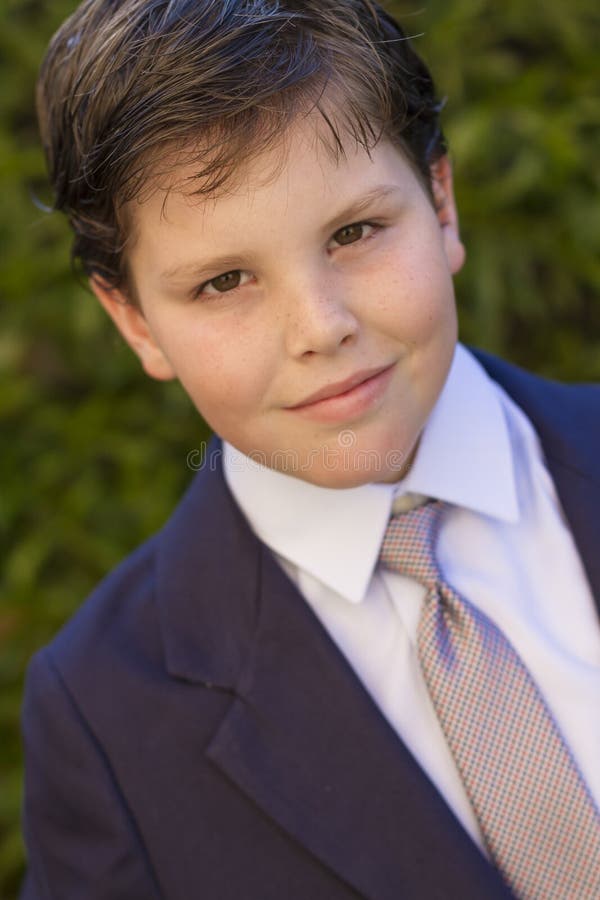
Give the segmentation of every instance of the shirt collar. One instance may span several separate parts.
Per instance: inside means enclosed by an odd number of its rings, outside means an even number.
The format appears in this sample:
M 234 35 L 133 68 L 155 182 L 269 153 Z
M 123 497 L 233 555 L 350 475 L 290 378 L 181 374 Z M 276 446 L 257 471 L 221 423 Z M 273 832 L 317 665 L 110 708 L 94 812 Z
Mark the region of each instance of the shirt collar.
M 458 343 L 448 377 L 423 431 L 411 470 L 401 482 L 392 485 L 375 483 L 342 490 L 320 487 L 260 465 L 224 442 L 224 474 L 230 489 L 257 536 L 274 551 L 352 602 L 357 603 L 363 599 L 377 561 L 381 543 L 395 498 L 408 493 L 430 496 L 509 522 L 518 521 L 519 513 L 510 436 L 499 394 L 493 382 L 478 362 L 462 345 Z

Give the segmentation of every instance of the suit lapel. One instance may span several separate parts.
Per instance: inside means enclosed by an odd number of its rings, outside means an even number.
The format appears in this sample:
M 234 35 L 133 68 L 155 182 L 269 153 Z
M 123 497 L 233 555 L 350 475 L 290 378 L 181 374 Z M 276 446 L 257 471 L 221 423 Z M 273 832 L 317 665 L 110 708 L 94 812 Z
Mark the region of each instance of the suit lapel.
M 600 387 L 588 385 L 572 386 L 544 380 L 477 350 L 476 355 L 492 377 L 507 391 L 530 419 L 541 441 L 546 461 L 583 562 L 597 607 L 600 613 Z
M 600 485 L 592 482 L 577 470 L 549 456 L 548 465 L 550 470 L 582 559 L 599 613 L 600 613 Z
M 496 876 L 373 703 L 335 645 L 266 549 L 262 560 L 261 611 L 252 661 L 238 684 L 239 697 L 207 750 L 212 761 L 270 816 L 334 872 L 363 895 L 378 900 L 396 900 L 400 896 L 507 897 Z
M 352 888 L 374 900 L 397 900 L 398 896 L 507 898 L 504 887 L 365 691 L 347 662 L 270 552 L 255 539 L 229 495 L 220 472 L 202 472 L 165 532 L 159 564 L 159 602 L 163 619 L 167 665 L 172 675 L 229 688 L 233 697 L 227 713 L 206 749 L 209 759 L 267 815 Z

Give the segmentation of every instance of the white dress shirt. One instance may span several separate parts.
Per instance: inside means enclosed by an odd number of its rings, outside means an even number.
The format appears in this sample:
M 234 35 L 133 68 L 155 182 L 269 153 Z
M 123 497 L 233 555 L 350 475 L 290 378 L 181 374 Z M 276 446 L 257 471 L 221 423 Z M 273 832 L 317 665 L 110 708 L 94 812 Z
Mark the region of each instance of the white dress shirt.
M 380 546 L 393 505 L 410 507 L 422 494 L 453 504 L 442 522 L 437 547 L 437 560 L 448 581 L 504 631 L 532 673 L 559 725 L 599 806 L 600 802 L 600 625 L 589 585 L 531 422 L 466 349 L 459 343 L 447 381 L 424 429 L 412 469 L 397 485 L 373 484 L 342 490 L 319 487 L 259 465 L 225 443 L 224 470 L 227 483 L 254 532 L 269 546 L 352 666 L 373 699 L 475 841 L 483 848 L 481 833 L 431 703 L 416 654 L 417 626 L 426 590 L 415 581 L 377 566 Z

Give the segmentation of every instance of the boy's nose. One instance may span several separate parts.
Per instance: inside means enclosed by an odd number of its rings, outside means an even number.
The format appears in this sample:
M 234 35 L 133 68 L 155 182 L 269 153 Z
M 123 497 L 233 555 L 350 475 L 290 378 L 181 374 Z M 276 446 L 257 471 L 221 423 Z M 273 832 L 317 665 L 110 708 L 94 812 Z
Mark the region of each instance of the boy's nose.
M 296 358 L 314 353 L 325 354 L 335 353 L 342 344 L 350 343 L 360 330 L 358 321 L 346 302 L 341 285 L 337 285 L 329 279 L 304 282 L 302 286 L 296 284 L 292 290 L 287 292 L 286 305 L 287 310 L 286 323 L 286 345 L 288 353 Z

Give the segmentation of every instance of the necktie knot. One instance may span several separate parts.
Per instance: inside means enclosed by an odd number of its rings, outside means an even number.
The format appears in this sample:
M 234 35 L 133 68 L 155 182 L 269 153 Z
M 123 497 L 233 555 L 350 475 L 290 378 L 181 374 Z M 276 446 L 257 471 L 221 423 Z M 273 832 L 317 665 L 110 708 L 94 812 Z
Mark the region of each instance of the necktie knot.
M 407 512 L 392 516 L 388 524 L 381 547 L 380 562 L 384 567 L 416 580 L 429 590 L 434 587 L 440 578 L 440 574 L 436 560 L 435 547 L 444 504 L 439 501 L 430 501 Z

